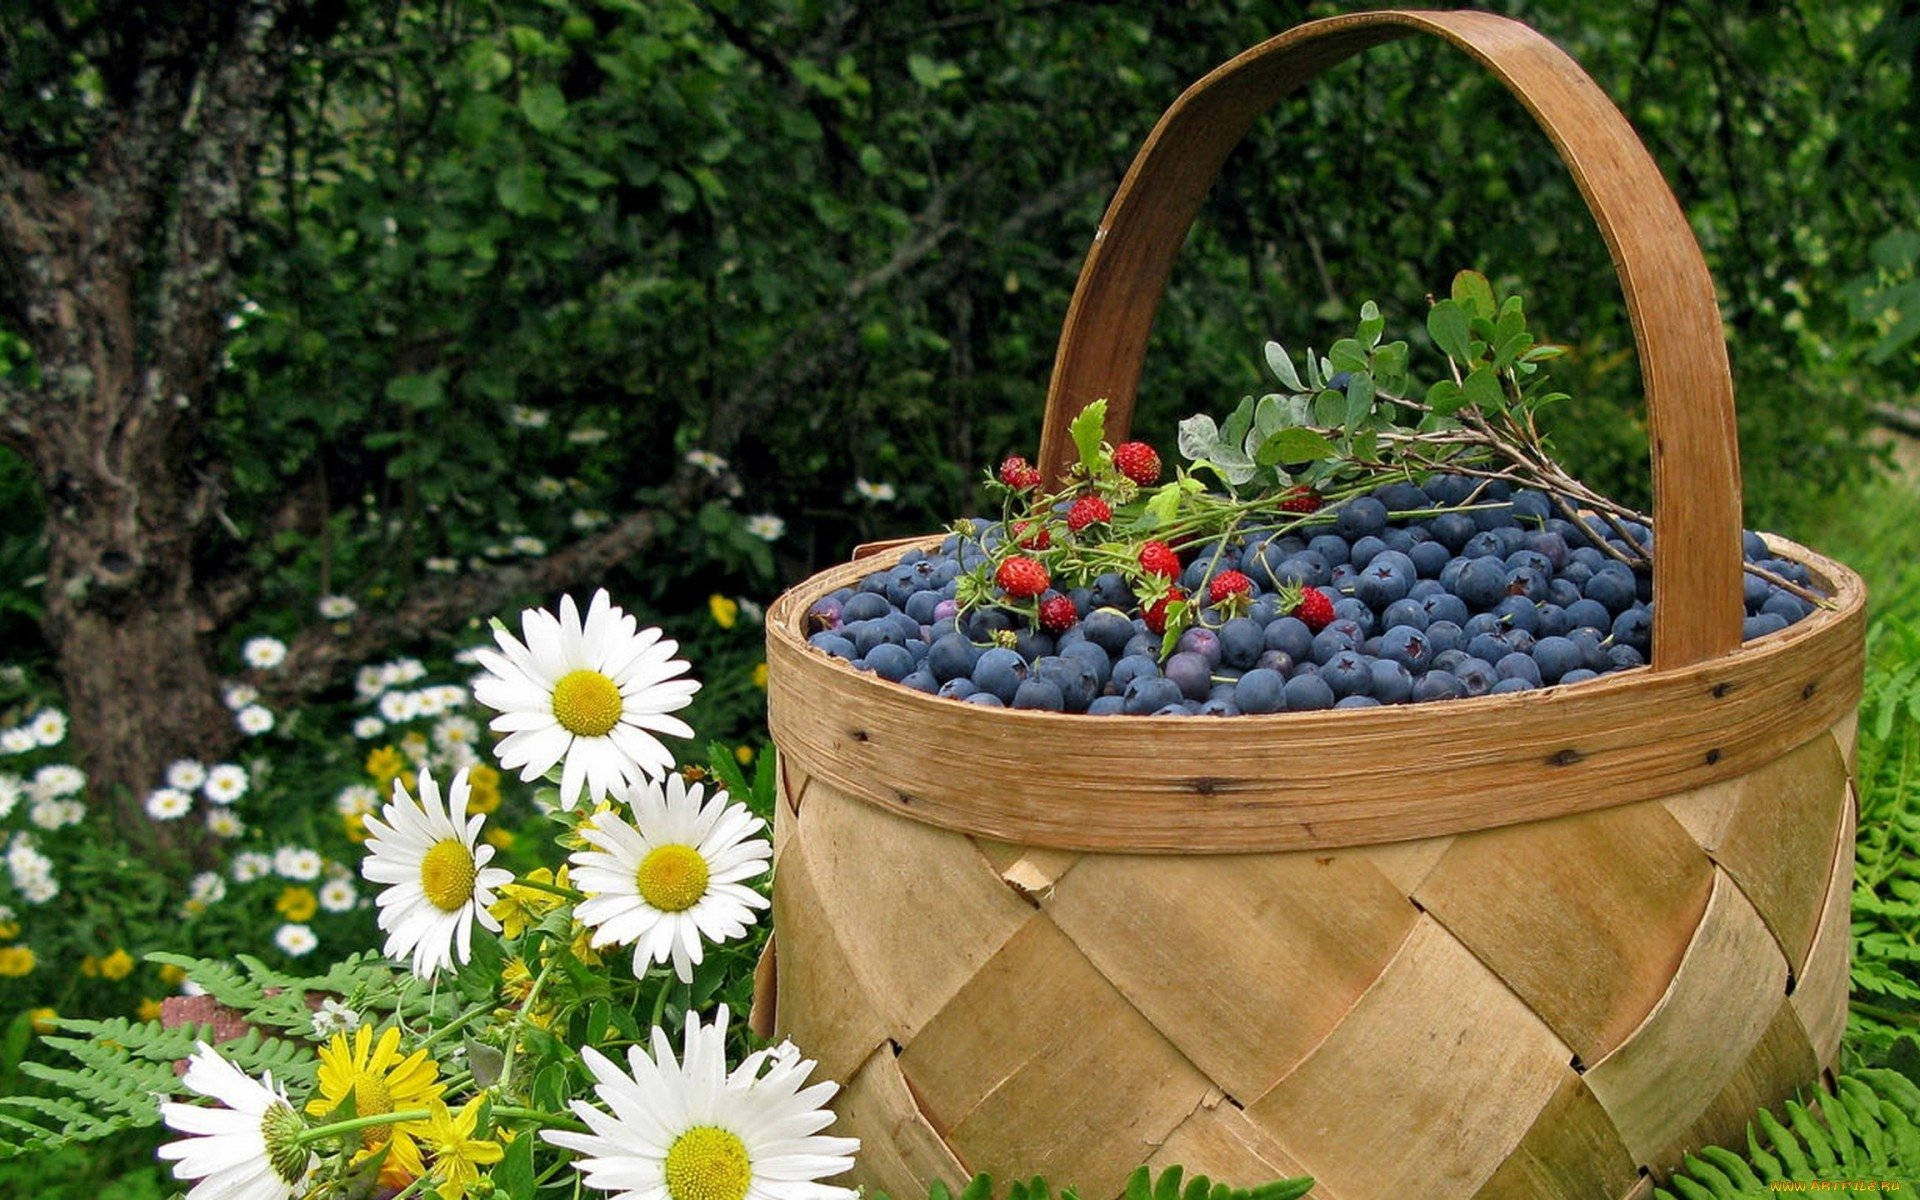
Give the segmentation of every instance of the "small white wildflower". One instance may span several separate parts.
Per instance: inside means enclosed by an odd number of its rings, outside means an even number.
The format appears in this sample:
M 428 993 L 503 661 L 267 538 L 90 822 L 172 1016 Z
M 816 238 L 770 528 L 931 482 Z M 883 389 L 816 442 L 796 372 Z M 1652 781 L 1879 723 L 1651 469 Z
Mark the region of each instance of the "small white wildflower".
M 243 733 L 249 736 L 259 736 L 274 729 L 275 721 L 273 713 L 263 705 L 251 704 L 240 710 L 236 717 L 236 724 Z
M 321 856 L 314 849 L 289 845 L 280 847 L 275 853 L 273 863 L 275 872 L 288 879 L 300 881 L 311 880 L 319 876 L 322 866 Z
M 728 468 L 728 461 L 718 454 L 702 449 L 696 449 L 687 452 L 684 457 L 685 462 L 702 470 L 712 477 L 716 477 Z
M 27 726 L 31 731 L 38 746 L 43 747 L 52 747 L 58 745 L 65 738 L 68 728 L 68 720 L 66 715 L 55 709 L 49 708 L 42 710 L 33 717 Z
M 433 556 L 426 559 L 424 565 L 429 572 L 440 574 L 453 574 L 459 570 L 459 563 L 457 559 L 451 557 Z
M 348 879 L 333 879 L 324 884 L 318 891 L 318 902 L 321 908 L 330 913 L 344 913 L 353 909 L 358 900 L 358 892 Z
M 249 639 L 243 646 L 242 651 L 243 657 L 248 664 L 256 669 L 269 670 L 276 668 L 284 662 L 287 651 L 285 643 L 273 637 L 262 635 Z
M 319 1008 L 312 1014 L 311 1021 L 313 1036 L 317 1039 L 329 1038 L 336 1034 L 352 1032 L 360 1023 L 361 1015 L 330 997 L 323 1000 Z
M 248 791 L 249 777 L 245 769 L 237 764 L 221 763 L 210 769 L 203 791 L 206 798 L 216 804 L 232 804 Z
M 207 777 L 206 767 L 197 760 L 183 759 L 170 764 L 166 772 L 166 782 L 168 786 L 190 792 L 198 790 L 205 782 Z
M 189 891 L 189 898 L 204 905 L 216 904 L 227 895 L 227 885 L 225 880 L 218 872 L 206 871 L 195 875 L 190 882 Z
M 479 735 L 479 724 L 471 718 L 460 716 L 450 716 L 437 723 L 433 731 L 433 742 L 443 751 L 450 749 L 455 745 L 471 745 Z
M 311 928 L 307 924 L 289 923 L 279 927 L 274 936 L 275 943 L 282 951 L 292 957 L 302 957 L 316 948 L 319 943 Z
M 764 620 L 764 608 L 759 603 L 744 597 L 736 597 L 735 602 L 738 608 L 739 616 L 753 624 L 761 624 Z
M 377 716 L 368 715 L 357 718 L 352 727 L 352 734 L 359 739 L 366 740 L 379 737 L 386 729 L 386 723 Z
M 145 802 L 145 810 L 150 817 L 156 820 L 175 820 L 189 812 L 192 806 L 192 796 L 179 788 L 163 787 L 150 793 Z
M 74 794 L 83 789 L 86 783 L 85 773 L 73 766 L 65 764 L 50 764 L 39 769 L 34 775 L 32 789 L 36 796 L 43 799 L 51 799 Z
M 545 499 L 553 499 L 564 495 L 566 491 L 566 485 L 559 479 L 549 476 L 543 476 L 533 481 L 532 490 L 536 496 Z
M 27 902 L 38 905 L 44 904 L 55 898 L 60 892 L 59 883 L 48 875 L 32 879 L 18 886 L 22 896 Z
M 0 774 L 0 820 L 9 816 L 27 790 L 27 785 L 19 776 Z
M 854 486 L 856 492 L 861 498 L 871 502 L 890 502 L 896 498 L 896 491 L 892 484 L 884 482 L 874 483 L 862 478 L 856 478 Z
M 0 731 L 0 751 L 9 754 L 21 754 L 35 749 L 38 744 L 30 728 L 23 726 Z
M 753 536 L 770 543 L 776 541 L 784 535 L 787 523 L 780 517 L 773 514 L 757 514 L 747 517 L 745 524 L 746 531 Z
M 273 861 L 271 857 L 260 851 L 244 851 L 234 857 L 230 866 L 232 877 L 236 882 L 247 883 L 263 878 L 272 871 Z
M 372 665 L 364 665 L 357 670 L 355 676 L 355 689 L 357 697 L 363 702 L 373 700 L 384 690 L 386 685 L 380 668 Z
M 331 594 L 320 597 L 316 605 L 320 617 L 331 620 L 341 620 L 352 617 L 358 610 L 357 603 L 347 595 Z
M 413 692 L 393 691 L 385 694 L 379 699 L 378 710 L 382 718 L 392 723 L 403 723 L 411 720 L 418 716 L 418 698 Z
M 608 519 L 607 514 L 597 509 L 580 509 L 573 512 L 570 517 L 570 524 L 575 530 L 586 531 L 595 529 L 605 524 Z
M 259 689 L 245 684 L 235 684 L 226 688 L 222 695 L 223 702 L 228 709 L 236 712 L 255 702 L 259 696 Z
M 567 436 L 568 443 L 575 445 L 594 445 L 605 441 L 610 435 L 607 430 L 596 427 L 583 425 L 570 430 Z
M 518 428 L 537 429 L 547 427 L 551 415 L 543 410 L 523 405 L 516 405 L 509 411 L 509 422 Z
M 513 537 L 510 543 L 510 548 L 514 553 L 530 556 L 538 556 L 546 553 L 546 545 L 541 539 L 528 535 L 523 534 Z
M 205 811 L 205 825 L 214 836 L 223 839 L 237 838 L 245 832 L 245 824 L 229 808 L 213 807 Z
M 375 811 L 379 803 L 378 793 L 372 786 L 360 783 L 347 785 L 335 796 L 334 805 L 337 812 L 343 816 L 360 815 Z

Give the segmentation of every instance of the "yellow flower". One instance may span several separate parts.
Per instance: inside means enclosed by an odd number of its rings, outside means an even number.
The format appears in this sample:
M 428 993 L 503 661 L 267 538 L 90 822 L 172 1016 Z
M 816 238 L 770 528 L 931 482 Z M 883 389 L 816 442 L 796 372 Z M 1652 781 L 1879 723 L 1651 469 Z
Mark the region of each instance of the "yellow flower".
M 739 764 L 743 766 L 750 764 L 756 755 L 752 747 L 745 744 L 735 747 L 734 756 Z
M 600 954 L 591 944 L 595 929 L 575 922 L 573 928 L 573 935 L 570 946 L 570 951 L 576 959 L 589 966 L 599 966 L 603 960 Z
M 509 830 L 496 826 L 490 826 L 482 833 L 482 839 L 489 844 L 500 850 L 505 850 L 511 847 L 515 841 L 515 835 Z
M 764 690 L 768 685 L 768 663 L 760 662 L 753 667 L 752 681 L 755 686 Z
M 502 965 L 500 991 L 501 998 L 515 1005 L 524 1003 L 531 991 L 533 976 L 530 968 L 524 959 L 518 956 L 509 956 Z
M 93 955 L 83 956 L 80 966 L 81 975 L 88 978 L 98 978 L 100 974 L 100 960 Z
M 117 981 L 125 979 L 134 969 L 135 961 L 129 953 L 122 948 L 117 948 L 100 960 L 99 967 L 100 974 L 108 980 Z
M 504 885 L 500 890 L 500 897 L 489 909 L 489 914 L 502 923 L 502 937 L 517 938 L 529 927 L 539 922 L 542 917 L 564 903 L 563 897 L 518 883 Z M 549 868 L 537 868 L 525 876 L 525 880 L 567 887 L 567 868 L 562 866 L 557 878 Z
M 495 769 L 485 764 L 475 764 L 468 769 L 469 796 L 468 811 L 489 814 L 498 808 L 501 798 L 499 785 L 500 773 Z
M 11 939 L 18 936 L 21 928 L 18 922 L 13 920 L 0 921 L 0 939 Z
M 185 969 L 175 965 L 169 964 L 161 966 L 160 975 L 161 981 L 169 986 L 177 987 L 187 979 L 187 973 Z
M 390 788 L 393 782 L 406 769 L 406 761 L 392 745 L 378 747 L 370 753 L 365 763 L 365 769 L 375 781 L 383 796 Z
M 22 945 L 16 945 L 0 948 L 0 977 L 21 977 L 30 973 L 36 965 L 36 956 L 30 947 Z
M 732 629 L 737 621 L 739 609 L 738 603 L 732 599 L 717 593 L 710 595 L 708 602 L 710 613 L 715 623 L 724 629 Z
M 284 888 L 275 901 L 274 908 L 291 922 L 304 922 L 311 918 L 317 910 L 317 897 L 311 889 L 300 886 L 289 886 Z
M 55 1031 L 58 1014 L 55 1009 L 48 1007 L 40 1007 L 29 1010 L 28 1015 L 34 1032 L 42 1034 L 49 1034 Z
M 399 1028 L 389 1026 L 374 1045 L 371 1025 L 361 1025 L 352 1036 L 336 1034 L 319 1050 L 318 1091 L 305 1107 L 310 1116 L 327 1117 L 350 1103 L 355 1116 L 374 1116 L 423 1107 L 441 1097 L 445 1087 L 437 1081 L 437 1065 L 423 1049 L 401 1058 Z M 361 1134 L 362 1147 L 353 1161 L 364 1161 L 387 1149 L 380 1180 L 387 1186 L 400 1186 L 424 1173 L 414 1138 L 425 1129 L 424 1121 L 368 1126 Z
M 343 814 L 342 821 L 343 829 L 348 840 L 357 845 L 365 842 L 368 836 L 365 827 L 365 814 L 359 813 Z
M 163 1005 L 161 1000 L 150 998 L 142 998 L 137 1007 L 136 1014 L 141 1021 L 152 1021 L 161 1019 L 163 1014 Z
M 469 1188 L 479 1181 L 479 1167 L 499 1162 L 505 1153 L 499 1142 L 475 1137 L 479 1109 L 484 1098 L 475 1096 L 456 1114 L 451 1113 L 445 1103 L 433 1101 L 425 1138 L 434 1158 L 433 1172 L 441 1181 L 439 1192 L 443 1200 L 462 1200 Z

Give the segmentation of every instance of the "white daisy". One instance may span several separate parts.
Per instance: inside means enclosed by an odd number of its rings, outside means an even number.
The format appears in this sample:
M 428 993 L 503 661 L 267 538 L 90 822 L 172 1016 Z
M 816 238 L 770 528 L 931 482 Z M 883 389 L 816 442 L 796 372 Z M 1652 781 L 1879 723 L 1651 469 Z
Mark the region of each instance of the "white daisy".
M 25 782 L 17 776 L 0 773 L 0 820 L 10 815 L 27 789 Z
M 272 711 L 260 704 L 251 704 L 241 709 L 236 716 L 236 725 L 247 736 L 259 736 L 274 729 L 275 719 Z
M 364 740 L 380 737 L 386 728 L 386 723 L 379 717 L 368 715 L 357 718 L 352 727 L 352 733 L 356 738 Z
M 24 726 L 0 730 L 0 752 L 12 755 L 26 753 L 36 748 L 38 744 L 30 727 Z
M 756 1052 L 729 1074 L 724 1058 L 728 1009 L 722 1005 L 711 1026 L 701 1026 L 696 1014 L 687 1019 L 683 1060 L 676 1063 L 667 1033 L 654 1027 L 651 1058 L 638 1046 L 628 1048 L 628 1072 L 590 1046 L 580 1052 L 596 1081 L 595 1091 L 612 1114 L 579 1099 L 570 1105 L 591 1132 L 542 1130 L 542 1139 L 585 1156 L 575 1164 L 586 1186 L 617 1195 L 617 1200 L 854 1200 L 854 1190 L 819 1183 L 851 1168 L 859 1139 L 820 1134 L 835 1118 L 825 1105 L 838 1089 L 830 1080 L 801 1087 L 816 1063 L 793 1056 Z
M 629 790 L 624 798 L 634 811 L 634 825 L 613 813 L 597 814 L 579 829 L 592 848 L 571 854 L 574 884 L 589 896 L 574 909 L 577 920 L 595 930 L 591 945 L 633 944 L 635 976 L 643 975 L 649 963 L 671 961 L 680 980 L 690 982 L 703 956 L 703 939 L 717 944 L 743 936 L 769 901 L 743 883 L 766 872 L 773 851 L 768 840 L 750 837 L 765 824 L 721 790 L 702 803 L 703 787 L 689 784 L 677 773 L 669 776 L 664 789 L 651 781 Z
M 65 764 L 50 764 L 39 769 L 34 776 L 32 789 L 36 796 L 43 798 L 56 798 L 77 793 L 86 785 L 86 775 L 79 768 Z
M 472 745 L 478 736 L 479 728 L 477 722 L 471 718 L 457 715 L 445 718 L 436 724 L 433 731 L 434 744 L 444 752 L 457 745 L 466 746 Z
M 569 523 L 574 529 L 584 531 L 593 529 L 605 524 L 609 518 L 605 512 L 595 509 L 576 509 L 570 514 Z
M 274 872 L 288 879 L 302 881 L 318 878 L 324 862 L 318 852 L 310 848 L 287 845 L 277 849 L 273 858 Z
M 224 839 L 237 838 L 245 832 L 245 825 L 230 808 L 215 807 L 205 810 L 205 827 L 216 837 Z
M 190 792 L 198 790 L 207 780 L 207 768 L 197 760 L 183 759 L 170 764 L 166 772 L 166 782 L 168 786 Z
M 158 1148 L 162 1159 L 175 1160 L 174 1177 L 200 1180 L 186 1196 L 189 1200 L 286 1200 L 303 1187 L 316 1159 L 296 1141 L 305 1124 L 268 1071 L 256 1081 L 201 1041 L 189 1062 L 183 1081 L 190 1090 L 220 1102 L 212 1107 L 181 1103 L 163 1103 L 160 1111 L 165 1124 L 186 1136 Z
M 771 514 L 758 514 L 747 517 L 745 524 L 746 531 L 753 536 L 768 542 L 776 541 L 784 535 L 786 524 L 781 517 Z
M 30 823 L 44 830 L 53 831 L 64 827 L 67 810 L 61 801 L 52 799 L 43 799 L 34 801 L 28 812 Z
M 378 707 L 381 718 L 393 723 L 402 723 L 413 719 L 419 715 L 417 698 L 414 693 L 402 691 L 392 691 L 380 696 Z
M 563 495 L 566 490 L 565 482 L 550 476 L 543 476 L 536 479 L 532 485 L 532 491 L 537 497 L 545 499 L 555 499 Z
M 145 809 L 148 815 L 156 820 L 173 820 L 184 816 L 192 808 L 192 797 L 186 792 L 170 786 L 154 790 L 145 800 Z
M 370 785 L 357 783 L 348 785 L 339 792 L 334 801 L 335 811 L 344 816 L 361 815 L 373 812 L 378 807 L 379 799 L 377 791 Z
M 18 885 L 23 898 L 28 902 L 37 905 L 49 902 L 59 894 L 60 888 L 57 882 L 50 875 L 46 875 L 30 879 Z
M 726 459 L 710 451 L 696 449 L 687 452 L 684 456 L 684 461 L 715 477 L 725 471 L 729 465 Z
M 605 441 L 610 435 L 609 431 L 599 427 L 583 425 L 574 428 L 567 433 L 567 440 L 569 444 L 578 445 L 594 445 Z
M 673 657 L 679 645 L 654 628 L 638 631 L 636 619 L 610 603 L 606 591 L 596 591 L 583 624 L 572 597 L 563 597 L 558 618 L 544 610 L 528 609 L 521 614 L 525 645 L 502 628 L 494 633 L 501 652 L 482 650 L 477 655 L 488 673 L 473 685 L 476 699 L 500 712 L 489 728 L 509 734 L 495 750 L 504 768 L 520 770 L 522 781 L 533 781 L 564 760 L 560 791 L 561 806 L 571 808 L 585 788 L 593 801 L 644 778 L 658 779 L 673 767 L 673 759 L 655 734 L 692 737 L 692 729 L 670 713 L 688 704 L 700 684 L 680 677 L 690 665 Z
M 314 1038 L 319 1039 L 328 1038 L 335 1034 L 352 1032 L 361 1022 L 360 1014 L 331 997 L 322 1000 L 319 1008 L 312 1014 L 311 1021 Z
M 440 556 L 434 556 L 426 559 L 424 565 L 429 572 L 440 574 L 453 574 L 459 570 L 459 562 L 455 558 Z
M 190 882 L 189 898 L 204 905 L 216 903 L 225 897 L 227 892 L 226 880 L 216 872 L 206 871 L 195 875 Z
M 509 421 L 514 425 L 521 428 L 534 429 L 545 427 L 551 419 L 546 411 L 523 405 L 514 405 L 509 413 Z
M 49 708 L 42 710 L 33 717 L 28 725 L 38 746 L 49 747 L 57 745 L 65 738 L 68 728 L 68 718 L 58 710 Z
M 257 700 L 259 696 L 258 689 L 250 685 L 237 684 L 226 687 L 221 695 L 226 708 L 236 712 Z
M 257 851 L 244 851 L 234 857 L 230 865 L 230 869 L 233 879 L 240 883 L 247 883 L 264 877 L 271 873 L 273 865 L 272 858 L 264 853 Z
M 470 959 L 473 922 L 497 933 L 502 926 L 486 910 L 496 901 L 494 890 L 512 881 L 510 871 L 487 867 L 495 848 L 476 843 L 485 815 L 467 816 L 469 788 L 465 771 L 453 777 L 444 806 L 432 774 L 423 769 L 418 776 L 419 801 L 396 779 L 392 798 L 379 816 L 365 818 L 368 854 L 361 866 L 366 880 L 386 886 L 377 899 L 379 927 L 388 934 L 383 953 L 393 958 L 411 954 L 413 974 L 430 979 L 441 968 Z
M 325 884 L 318 890 L 318 903 L 323 910 L 332 913 L 343 913 L 353 910 L 358 900 L 358 892 L 348 879 L 332 879 Z
M 317 947 L 318 941 L 311 928 L 304 923 L 288 923 L 280 926 L 276 931 L 274 937 L 275 944 L 285 953 L 292 957 L 302 957 Z
M 886 482 L 874 483 L 862 478 L 856 478 L 854 486 L 856 492 L 861 498 L 871 502 L 890 502 L 896 498 L 896 491 L 892 484 Z
M 542 555 L 546 553 L 546 547 L 544 541 L 531 535 L 517 535 L 509 542 L 509 547 L 514 553 L 530 556 Z
M 335 594 L 320 597 L 316 605 L 320 617 L 331 620 L 342 620 L 353 616 L 357 611 L 357 603 L 348 596 Z
M 232 804 L 246 793 L 250 779 L 244 768 L 236 764 L 222 763 L 214 766 L 208 772 L 202 793 L 213 803 L 223 805 Z
M 276 638 L 262 635 L 249 639 L 242 647 L 243 658 L 253 669 L 270 670 L 278 667 L 284 662 L 287 652 L 285 643 Z

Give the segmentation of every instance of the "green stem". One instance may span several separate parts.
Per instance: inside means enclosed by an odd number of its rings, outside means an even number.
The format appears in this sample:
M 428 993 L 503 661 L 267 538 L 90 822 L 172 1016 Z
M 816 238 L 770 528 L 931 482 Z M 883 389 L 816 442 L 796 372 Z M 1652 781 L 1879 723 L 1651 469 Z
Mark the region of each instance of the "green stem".
M 575 902 L 582 901 L 587 898 L 584 893 L 574 889 L 527 878 L 519 878 L 508 886 L 526 888 L 551 894 Z
M 1866 1002 L 1856 1001 L 1849 1006 L 1851 1012 L 1888 1023 L 1912 1026 L 1920 1026 L 1920 1013 L 1905 1012 Z
M 426 1120 L 433 1114 L 427 1109 L 411 1109 L 391 1113 L 352 1118 L 312 1127 L 303 1131 L 296 1136 L 296 1144 L 304 1144 L 377 1126 L 412 1121 Z
M 506 1094 L 514 1072 L 520 1032 L 534 1010 L 546 982 L 557 963 L 557 958 L 549 957 L 542 967 L 510 1028 L 505 1053 L 505 1060 L 497 1087 L 501 1094 Z
M 439 1028 L 418 1044 L 421 1049 L 429 1048 L 440 1041 L 463 1028 L 466 1024 L 492 1010 L 496 1002 L 489 1000 L 473 1007 Z
M 544 1127 L 556 1127 L 584 1131 L 589 1127 L 570 1114 L 549 1112 L 537 1109 L 508 1105 L 494 1105 L 491 1111 L 496 1118 L 516 1119 L 533 1121 Z

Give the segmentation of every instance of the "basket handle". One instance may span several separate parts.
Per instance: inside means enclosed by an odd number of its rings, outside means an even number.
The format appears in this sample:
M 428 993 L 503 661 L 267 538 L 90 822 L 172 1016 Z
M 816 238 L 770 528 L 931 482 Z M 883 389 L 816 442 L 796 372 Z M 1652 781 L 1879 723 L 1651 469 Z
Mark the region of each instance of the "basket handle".
M 1191 86 L 1165 113 L 1137 155 L 1102 220 L 1068 308 L 1049 388 L 1039 467 L 1053 482 L 1074 456 L 1067 424 L 1091 400 L 1107 398 L 1106 436 L 1117 443 L 1127 435 L 1146 343 L 1175 255 L 1224 161 L 1256 119 L 1290 91 L 1361 50 L 1416 33 L 1432 34 L 1460 48 L 1496 75 L 1535 117 L 1571 171 L 1607 243 L 1625 297 L 1641 366 L 1649 421 L 1655 522 L 1660 533 L 1653 580 L 1661 604 L 1654 631 L 1653 666 L 1666 671 L 1723 655 L 1742 642 L 1741 492 L 1732 383 L 1713 282 L 1684 214 L 1657 166 L 1616 106 L 1568 54 L 1524 24 L 1483 11 L 1379 11 L 1333 17 L 1303 24 L 1230 60 Z

